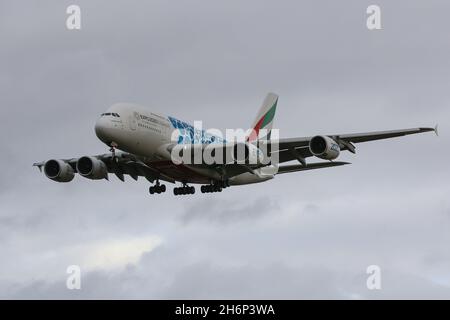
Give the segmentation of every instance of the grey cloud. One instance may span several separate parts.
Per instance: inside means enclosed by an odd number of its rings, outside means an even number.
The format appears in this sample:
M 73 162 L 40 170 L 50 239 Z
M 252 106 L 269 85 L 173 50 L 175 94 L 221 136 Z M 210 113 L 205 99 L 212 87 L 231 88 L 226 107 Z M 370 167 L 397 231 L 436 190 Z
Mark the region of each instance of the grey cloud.
M 297 267 L 290 266 L 277 262 L 267 264 L 253 265 L 226 266 L 213 262 L 199 261 L 176 270 L 166 266 L 157 259 L 151 259 L 147 256 L 137 267 L 129 267 L 121 272 L 112 273 L 96 271 L 83 276 L 81 290 L 67 290 L 63 279 L 57 282 L 49 283 L 37 281 L 23 287 L 15 288 L 13 296 L 27 299 L 42 298 L 47 299 L 56 298 L 73 299 L 86 298 L 115 299 L 124 297 L 142 299 L 316 299 L 395 299 L 400 297 L 406 299 L 442 299 L 450 295 L 450 288 L 414 274 L 393 269 L 382 269 L 382 290 L 370 290 L 366 288 L 367 273 L 351 269 L 346 271 L 321 265 L 305 265 Z M 158 275 L 166 267 L 163 280 Z M 165 257 L 158 254 L 159 258 Z
M 212 223 L 223 224 L 246 221 L 254 221 L 260 217 L 270 213 L 276 212 L 279 207 L 277 202 L 268 196 L 254 199 L 248 199 L 244 198 L 236 201 L 236 199 L 232 200 L 230 199 L 226 200 L 210 198 L 206 200 L 199 200 L 195 203 L 187 208 L 185 212 L 181 217 L 181 221 L 185 224 L 188 224 L 196 220 L 214 222 Z
M 0 6 L 0 116 L 2 120 L 0 142 L 2 148 L 0 182 L 0 298 L 234 298 L 449 298 L 449 195 L 448 144 L 450 45 L 445 36 L 449 3 L 441 1 L 377 1 L 382 9 L 383 31 L 371 32 L 365 28 L 365 10 L 371 1 L 248 1 L 211 2 L 202 0 L 174 4 L 166 1 L 79 1 L 82 11 L 82 31 L 70 32 L 65 29 L 65 9 L 72 1 L 50 2 L 1 1 Z M 137 102 L 188 121 L 203 120 L 206 127 L 248 127 L 267 90 L 281 94 L 275 122 L 283 136 L 307 136 L 318 133 L 352 132 L 440 124 L 440 138 L 427 134 L 358 145 L 357 155 L 342 154 L 341 160 L 353 162 L 349 166 L 280 176 L 267 183 L 228 188 L 220 194 L 173 197 L 171 193 L 149 197 L 147 181 L 89 181 L 79 178 L 66 185 L 50 182 L 30 165 L 36 161 L 107 152 L 105 146 L 96 139 L 92 126 L 97 116 L 111 104 L 120 101 Z M 74 263 L 66 255 L 76 245 L 86 245 L 111 238 L 144 237 L 150 235 L 160 236 L 164 244 L 121 271 L 102 270 L 88 271 L 83 275 L 84 290 L 76 292 L 65 289 L 65 266 Z M 369 293 L 364 286 L 368 264 L 379 264 L 383 271 L 383 291 Z

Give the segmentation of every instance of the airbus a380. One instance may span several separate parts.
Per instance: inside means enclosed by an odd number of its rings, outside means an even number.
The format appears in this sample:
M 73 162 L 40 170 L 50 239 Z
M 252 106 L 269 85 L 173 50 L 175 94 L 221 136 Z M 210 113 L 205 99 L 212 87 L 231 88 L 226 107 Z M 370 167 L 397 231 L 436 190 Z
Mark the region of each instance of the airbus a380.
M 268 93 L 260 109 L 248 135 L 243 143 L 228 142 L 220 136 L 216 136 L 175 118 L 154 113 L 149 109 L 138 105 L 121 103 L 112 106 L 95 122 L 95 131 L 98 138 L 110 148 L 110 153 L 99 155 L 68 159 L 54 159 L 34 164 L 50 179 L 59 182 L 71 182 L 77 172 L 82 177 L 94 180 L 108 179 L 110 172 L 124 182 L 124 176 L 128 175 L 136 181 L 140 175 L 153 184 L 149 189 L 150 194 L 160 194 L 166 192 L 166 187 L 161 181 L 182 185 L 172 189 L 175 195 L 195 194 L 194 184 L 201 184 L 201 193 L 219 192 L 230 186 L 255 183 L 267 181 L 279 174 L 344 165 L 350 163 L 334 161 L 343 150 L 355 153 L 355 144 L 358 143 L 432 131 L 437 134 L 437 126 L 433 128 L 421 127 L 408 129 L 350 134 L 336 134 L 294 138 L 282 138 L 275 141 L 270 136 L 278 100 L 277 94 Z M 173 161 L 172 150 L 181 146 L 183 150 L 204 150 L 208 148 L 217 151 L 229 150 L 234 156 L 233 161 L 189 163 Z M 276 155 L 277 162 L 258 161 L 262 146 L 266 147 L 265 155 Z M 308 157 L 316 157 L 327 161 L 307 163 Z M 237 146 L 244 148 L 243 157 L 238 157 Z M 265 131 L 264 137 L 258 134 Z M 297 163 L 284 164 L 293 161 Z M 256 157 L 256 161 L 249 160 Z

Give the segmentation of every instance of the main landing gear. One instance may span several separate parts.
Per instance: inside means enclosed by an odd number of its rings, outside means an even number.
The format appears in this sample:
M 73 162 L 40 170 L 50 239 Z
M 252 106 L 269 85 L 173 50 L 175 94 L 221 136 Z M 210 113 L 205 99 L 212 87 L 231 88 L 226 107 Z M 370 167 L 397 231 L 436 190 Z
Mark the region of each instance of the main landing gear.
M 175 187 L 173 190 L 174 195 L 184 195 L 195 194 L 195 187 L 184 184 L 182 187 Z
M 214 184 L 210 184 L 212 185 L 202 185 L 201 188 L 201 192 L 204 193 L 222 192 L 223 189 L 222 186 Z
M 229 186 L 228 181 L 224 181 L 222 182 L 212 182 L 208 185 L 201 185 L 201 193 L 206 193 L 223 192 L 221 191 Z M 189 186 L 185 183 L 183 183 L 183 186 L 173 188 L 173 195 L 188 195 L 195 194 L 195 187 Z M 151 186 L 149 189 L 150 194 L 158 194 L 166 192 L 166 186 L 162 184 L 157 180 L 154 186 Z
M 156 194 L 164 193 L 166 190 L 166 186 L 164 184 L 160 184 L 158 180 L 154 186 L 150 186 L 149 191 L 150 194 L 158 193 Z
M 203 193 L 207 193 L 222 192 L 222 190 L 230 186 L 228 180 L 223 180 L 225 181 L 214 181 L 210 183 L 212 184 L 201 186 L 201 192 Z

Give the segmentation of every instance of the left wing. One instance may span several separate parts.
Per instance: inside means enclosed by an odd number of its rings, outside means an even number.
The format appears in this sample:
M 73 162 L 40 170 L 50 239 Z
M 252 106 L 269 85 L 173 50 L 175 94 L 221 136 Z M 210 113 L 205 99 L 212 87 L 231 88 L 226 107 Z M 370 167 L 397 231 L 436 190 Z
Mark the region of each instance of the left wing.
M 137 180 L 139 176 L 145 177 L 148 181 L 152 182 L 157 179 L 161 179 L 170 182 L 175 183 L 174 179 L 163 174 L 151 167 L 147 165 L 140 159 L 131 154 L 122 152 L 117 152 L 114 158 L 111 154 L 105 154 L 88 157 L 92 161 L 97 162 L 102 164 L 106 170 L 106 172 L 102 172 L 93 178 L 92 175 L 87 177 L 93 179 L 108 179 L 108 173 L 115 174 L 121 181 L 125 180 L 125 175 L 128 175 L 135 180 Z M 70 158 L 72 159 L 52 160 L 56 163 L 60 162 L 59 167 L 64 166 L 68 168 L 73 173 L 78 172 L 77 163 L 80 158 Z M 32 165 L 38 167 L 41 172 L 46 162 L 41 162 L 35 163 Z M 67 178 L 70 179 L 70 173 Z M 93 164 L 92 167 L 96 167 Z

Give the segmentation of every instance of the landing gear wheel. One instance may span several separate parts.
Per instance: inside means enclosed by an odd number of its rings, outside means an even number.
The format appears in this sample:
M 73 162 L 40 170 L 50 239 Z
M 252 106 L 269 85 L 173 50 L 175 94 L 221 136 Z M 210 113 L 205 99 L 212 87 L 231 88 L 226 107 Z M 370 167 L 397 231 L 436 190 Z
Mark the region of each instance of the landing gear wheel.
M 195 194 L 195 187 L 191 186 L 183 185 L 185 186 L 179 187 L 175 187 L 173 190 L 174 195 L 184 195 Z
M 202 193 L 209 193 L 218 192 L 222 192 L 223 188 L 222 184 L 212 184 L 208 185 L 202 185 L 201 188 L 200 187 Z
M 166 186 L 164 185 L 159 183 L 159 181 L 157 181 L 155 185 L 150 187 L 149 189 L 149 193 L 151 194 L 158 193 L 156 194 L 164 193 L 166 190 Z

